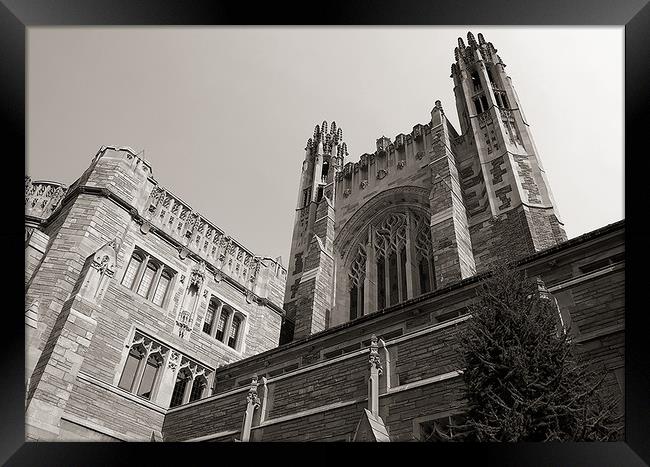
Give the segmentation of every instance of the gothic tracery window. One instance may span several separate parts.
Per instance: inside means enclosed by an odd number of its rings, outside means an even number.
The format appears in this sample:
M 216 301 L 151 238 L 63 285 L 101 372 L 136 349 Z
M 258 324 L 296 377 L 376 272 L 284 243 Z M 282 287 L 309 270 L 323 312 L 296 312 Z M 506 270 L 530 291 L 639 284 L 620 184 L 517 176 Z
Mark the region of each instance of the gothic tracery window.
M 364 286 L 366 266 L 366 254 L 364 246 L 359 244 L 357 255 L 351 266 L 349 275 L 350 283 L 350 321 L 364 314 Z
M 349 310 L 349 319 L 352 320 L 370 312 L 392 306 L 421 294 L 429 292 L 436 288 L 433 252 L 428 216 L 416 210 L 407 210 L 399 212 L 390 212 L 371 225 L 369 230 L 370 242 L 366 234 L 357 239 L 350 261 L 348 270 Z
M 394 213 L 385 218 L 381 224 L 374 230 L 374 243 L 377 261 L 378 309 L 393 305 L 407 299 L 406 274 L 406 247 L 408 224 L 406 213 Z
M 138 333 L 136 333 L 128 354 L 118 385 L 122 389 L 135 394 L 145 399 L 152 400 L 158 388 L 161 372 L 164 367 L 164 361 L 170 349 Z
M 424 219 L 415 217 L 415 228 L 416 232 L 415 239 L 416 262 L 418 270 L 418 276 L 420 289 L 420 293 L 426 293 L 435 289 L 436 285 L 433 262 L 433 247 L 430 234 L 429 223 Z
M 127 354 L 119 376 L 118 387 L 134 395 L 165 407 L 169 402 L 171 407 L 208 397 L 214 374 L 213 370 L 174 350 L 141 332 L 136 330 L 130 345 L 126 347 Z M 170 384 L 174 380 L 173 387 L 164 386 Z M 168 377 L 162 377 L 166 373 Z
M 178 370 L 175 383 L 173 390 L 169 407 L 172 408 L 180 405 L 198 400 L 208 396 L 209 388 L 208 378 L 213 372 L 192 361 L 183 356 Z

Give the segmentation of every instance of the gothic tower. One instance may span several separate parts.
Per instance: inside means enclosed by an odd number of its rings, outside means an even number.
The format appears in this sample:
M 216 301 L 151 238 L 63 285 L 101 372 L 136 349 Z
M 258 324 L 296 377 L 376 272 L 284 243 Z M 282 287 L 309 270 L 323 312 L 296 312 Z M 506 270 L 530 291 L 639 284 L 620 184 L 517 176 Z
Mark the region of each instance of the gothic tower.
M 471 239 L 477 270 L 485 270 L 493 260 L 504 256 L 508 259 L 545 249 L 567 239 L 555 205 L 548 182 L 532 137 L 530 127 L 510 78 L 506 73 L 505 66 L 492 43 L 486 42 L 482 34 L 478 34 L 478 42 L 470 31 L 467 46 L 459 37 L 452 74 L 461 134 L 454 142 L 468 216 Z
M 456 130 L 446 117 L 440 101 L 436 101 L 429 121 L 391 139 L 383 136 L 376 140 L 376 151 L 360 155 L 359 161 L 343 163 L 347 150 L 340 131 L 333 122 L 329 131 L 326 122 L 316 127 L 313 138 L 308 141 L 302 169 L 284 302 L 285 312 L 281 343 L 299 339 L 368 314 L 389 308 L 416 297 L 447 286 L 490 268 L 497 261 L 508 262 L 555 245 L 566 238 L 527 120 L 504 64 L 493 45 L 478 34 L 478 42 L 470 32 L 467 47 L 461 38 L 451 70 L 461 131 Z
M 342 131 L 333 121 L 328 132 L 328 125 L 325 120 L 321 126 L 316 125 L 313 136 L 307 142 L 299 187 L 284 302 L 286 316 L 283 322 L 280 344 L 302 338 L 326 328 L 333 299 L 334 273 L 333 246 L 334 224 L 335 174 L 341 170 L 343 160 L 347 152 L 347 146 L 342 140 Z

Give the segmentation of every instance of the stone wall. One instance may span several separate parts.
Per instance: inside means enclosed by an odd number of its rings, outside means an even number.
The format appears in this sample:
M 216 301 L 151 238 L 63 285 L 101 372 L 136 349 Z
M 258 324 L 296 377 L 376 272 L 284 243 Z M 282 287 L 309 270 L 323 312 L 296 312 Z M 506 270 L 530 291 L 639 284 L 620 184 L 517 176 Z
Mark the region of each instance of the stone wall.
M 33 440 L 100 439 L 149 440 L 153 432 L 159 435 L 169 399 L 175 379 L 172 361 L 163 363 L 164 374 L 157 386 L 161 400 L 148 401 L 117 387 L 134 333 L 140 331 L 172 352 L 183 355 L 212 373 L 219 366 L 274 348 L 278 344 L 282 311 L 279 307 L 287 271 L 273 259 L 259 259 L 260 269 L 246 271 L 246 280 L 233 278 L 235 266 L 221 274 L 215 264 L 208 264 L 189 333 L 182 337 L 176 331 L 180 307 L 190 275 L 201 265 L 201 251 L 192 252 L 201 232 L 195 229 L 189 237 L 193 244 L 185 246 L 149 224 L 141 215 L 149 210 L 149 195 L 155 184 L 149 166 L 128 149 L 103 148 L 79 180 L 65 191 L 65 197 L 45 206 L 55 206 L 47 219 L 28 216 L 26 239 L 26 318 L 27 438 Z M 131 256 L 136 246 L 175 272 L 165 301 L 160 307 L 121 284 Z M 245 317 L 236 350 L 202 331 L 208 301 L 212 295 L 224 302 Z M 110 241 L 114 241 L 115 262 L 100 295 L 85 296 L 91 278 L 93 255 Z M 31 185 L 26 190 L 26 204 L 39 193 Z
M 217 394 L 201 401 L 169 410 L 164 420 L 163 433 L 166 440 L 185 440 L 226 441 L 240 438 L 248 385 L 253 375 L 262 378 L 261 401 L 251 433 L 252 441 L 271 441 L 352 440 L 364 408 L 368 406 L 369 349 L 370 335 L 380 336 L 379 354 L 383 368 L 379 386 L 379 412 L 388 430 L 391 441 L 407 441 L 419 438 L 420 422 L 464 411 L 463 384 L 453 346 L 455 336 L 470 317 L 465 313 L 474 296 L 477 278 L 470 278 L 444 289 L 322 332 L 217 370 Z M 529 257 L 519 262 L 530 274 L 539 275 L 558 302 L 565 325 L 569 327 L 581 355 L 595 368 L 605 369 L 607 376 L 603 389 L 623 397 L 624 331 L 624 233 L 622 221 Z M 216 430 L 202 420 L 214 413 L 224 414 L 237 400 L 239 405 Z

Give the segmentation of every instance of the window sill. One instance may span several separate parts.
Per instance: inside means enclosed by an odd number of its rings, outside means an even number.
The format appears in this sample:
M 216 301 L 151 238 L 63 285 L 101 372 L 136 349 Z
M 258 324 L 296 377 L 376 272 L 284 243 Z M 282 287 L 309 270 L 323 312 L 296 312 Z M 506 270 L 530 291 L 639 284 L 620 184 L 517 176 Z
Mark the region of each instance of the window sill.
M 242 356 L 242 351 L 233 348 L 221 341 L 204 332 L 205 331 L 201 330 L 199 332 L 201 336 L 207 339 L 211 342 L 217 343 L 219 346 L 238 356 Z

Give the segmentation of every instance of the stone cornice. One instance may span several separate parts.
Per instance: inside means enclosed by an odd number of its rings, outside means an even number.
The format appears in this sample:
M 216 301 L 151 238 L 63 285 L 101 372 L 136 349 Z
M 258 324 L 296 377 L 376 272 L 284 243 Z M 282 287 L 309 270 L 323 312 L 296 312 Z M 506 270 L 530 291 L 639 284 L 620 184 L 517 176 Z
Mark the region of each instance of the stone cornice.
M 62 207 L 70 202 L 80 194 L 88 194 L 107 198 L 125 211 L 130 213 L 132 219 L 141 225 L 149 221 L 141 215 L 136 208 L 127 201 L 106 187 L 95 187 L 84 185 L 78 185 L 67 192 L 65 197 L 59 205 L 59 209 L 46 219 L 40 219 L 36 217 L 26 215 L 26 221 L 40 226 L 41 228 L 46 227 L 56 218 L 61 211 Z M 210 263 L 206 263 L 206 267 L 213 274 L 218 270 L 221 275 L 222 279 L 239 291 L 252 296 L 255 302 L 272 310 L 281 316 L 285 314 L 284 310 L 269 300 L 256 294 L 226 273 L 218 269 Z M 186 247 L 177 240 L 165 232 L 151 224 L 149 231 L 156 234 L 180 251 Z M 205 261 L 199 255 L 187 249 L 190 258 L 198 263 Z

